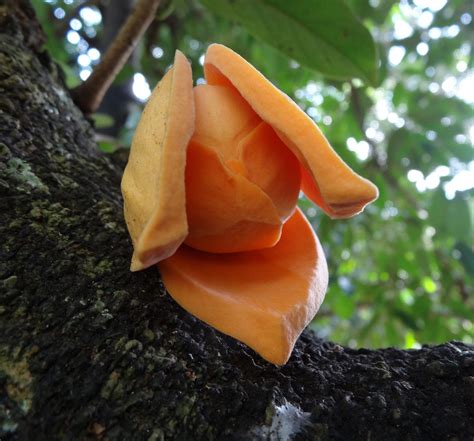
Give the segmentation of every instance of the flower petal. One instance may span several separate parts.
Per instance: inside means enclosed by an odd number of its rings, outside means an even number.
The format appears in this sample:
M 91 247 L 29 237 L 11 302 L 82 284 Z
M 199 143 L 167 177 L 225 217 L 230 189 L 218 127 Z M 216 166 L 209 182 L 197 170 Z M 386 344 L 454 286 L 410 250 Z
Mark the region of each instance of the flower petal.
M 235 157 L 239 139 L 260 123 L 261 119 L 253 110 L 234 88 L 216 87 L 205 84 L 194 87 L 194 93 L 196 116 L 195 129 L 192 140 L 215 150 L 221 157 L 225 161 Z
M 282 228 L 279 215 L 274 204 L 268 195 L 244 176 L 226 165 L 216 151 L 191 140 L 188 150 L 186 170 L 186 204 L 189 226 L 189 233 L 185 243 L 197 249 L 209 252 L 224 253 L 244 251 L 273 246 L 279 240 Z
M 212 85 L 234 87 L 252 107 L 259 116 L 270 125 L 300 161 L 302 168 L 302 189 L 310 199 L 317 204 L 331 216 L 335 218 L 352 216 L 363 210 L 366 205 L 378 197 L 378 190 L 374 185 L 351 170 L 335 152 L 317 126 L 289 97 L 279 90 L 248 62 L 230 49 L 218 44 L 214 44 L 208 47 L 204 65 L 206 81 Z
M 183 245 L 172 257 L 160 262 L 159 266 L 164 283 L 172 297 L 186 310 L 217 329 L 247 344 L 267 360 L 275 364 L 283 364 L 288 360 L 295 342 L 304 328 L 313 318 L 323 300 L 328 281 L 327 265 L 321 246 L 311 227 L 298 208 L 284 226 L 280 241 L 274 247 L 257 251 L 220 255 L 202 252 Z
M 134 253 L 131 266 L 132 271 L 144 269 L 173 254 L 186 237 L 188 232 L 185 204 L 185 167 L 187 146 L 194 130 L 194 108 L 192 76 L 191 67 L 183 54 L 177 50 L 174 64 L 154 90 L 143 112 L 133 139 L 129 160 L 122 179 L 122 191 L 124 199 L 124 210 L 126 223 L 134 245 Z
M 296 157 L 281 140 L 267 123 L 261 121 L 246 137 L 241 140 L 239 146 L 242 162 L 245 166 L 246 174 L 250 180 L 259 186 L 272 200 L 282 221 L 285 222 L 294 212 L 298 199 L 301 183 L 300 165 Z
M 297 202 L 301 181 L 300 165 L 295 156 L 281 140 L 271 127 L 262 120 L 234 88 L 205 85 L 194 87 L 196 126 L 188 148 L 186 171 L 186 205 L 189 228 L 189 234 L 185 243 L 201 251 L 221 253 L 247 251 L 274 246 L 280 237 L 282 224 L 294 211 Z

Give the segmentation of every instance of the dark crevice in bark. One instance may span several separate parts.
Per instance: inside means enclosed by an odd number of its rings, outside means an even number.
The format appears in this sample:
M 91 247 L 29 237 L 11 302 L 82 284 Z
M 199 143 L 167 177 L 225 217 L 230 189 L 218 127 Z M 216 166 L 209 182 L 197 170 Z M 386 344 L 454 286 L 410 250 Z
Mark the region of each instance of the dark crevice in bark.
M 268 364 L 243 345 L 201 323 L 176 305 L 167 294 L 155 269 L 137 273 L 128 272 L 131 245 L 124 225 L 119 187 L 121 167 L 99 153 L 93 141 L 93 131 L 69 97 L 47 57 L 41 51 L 42 35 L 25 1 L 0 1 L 0 440 L 102 439 L 107 440 L 187 440 L 288 439 L 284 434 L 293 432 L 296 440 L 472 440 L 474 433 L 474 348 L 457 342 L 413 351 L 350 349 L 316 339 L 309 331 L 302 335 L 288 364 L 280 368 Z

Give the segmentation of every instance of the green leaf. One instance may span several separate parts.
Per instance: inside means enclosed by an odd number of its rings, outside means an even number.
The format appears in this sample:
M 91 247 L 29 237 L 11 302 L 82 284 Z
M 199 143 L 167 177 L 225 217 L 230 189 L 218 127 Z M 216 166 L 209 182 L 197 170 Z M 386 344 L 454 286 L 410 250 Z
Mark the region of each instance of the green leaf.
M 176 4 L 174 0 L 165 0 L 161 2 L 160 3 L 157 13 L 157 17 L 159 21 L 162 21 L 169 17 L 175 10 L 176 6 Z
M 416 348 L 418 344 L 418 343 L 416 340 L 414 333 L 410 331 L 408 331 L 405 336 L 405 348 L 409 349 Z
M 114 80 L 114 84 L 123 84 L 130 80 L 133 75 L 135 71 L 132 65 L 130 64 L 126 64 L 120 71 Z
M 474 252 L 469 245 L 463 242 L 459 242 L 456 244 L 456 248 L 460 254 L 460 260 L 462 264 L 470 275 L 474 275 Z
M 62 61 L 57 61 L 58 65 L 60 66 L 64 73 L 65 77 L 66 85 L 71 89 L 75 87 L 80 85 L 82 81 L 73 68 L 66 63 Z
M 403 310 L 395 309 L 393 315 L 399 319 L 404 325 L 411 329 L 418 331 L 420 328 L 415 319 L 413 316 Z
M 429 295 L 424 294 L 420 294 L 422 295 L 417 296 L 413 305 L 413 309 L 417 316 L 420 317 L 426 317 L 430 312 L 432 308 L 432 301 Z
M 117 145 L 111 142 L 106 141 L 102 141 L 98 143 L 98 145 L 100 150 L 105 153 L 112 153 L 116 151 L 117 149 Z
M 96 113 L 92 115 L 92 119 L 94 120 L 95 126 L 97 128 L 107 128 L 113 126 L 114 122 L 114 120 L 110 115 L 102 113 Z
M 387 342 L 389 346 L 395 346 L 399 343 L 401 338 L 398 331 L 395 323 L 394 320 L 387 320 L 385 323 L 385 333 L 387 338 Z
M 429 277 L 424 277 L 422 280 L 422 285 L 424 289 L 427 293 L 431 294 L 435 292 L 437 288 L 435 282 Z
M 331 306 L 336 315 L 343 319 L 347 319 L 351 318 L 355 310 L 355 303 L 353 298 L 344 293 L 339 291 L 334 294 L 334 298 L 332 302 L 331 301 Z
M 456 195 L 455 199 L 449 200 L 445 199 L 443 191 L 439 190 L 434 193 L 429 213 L 431 222 L 438 234 L 450 236 L 461 241 L 468 242 L 472 236 L 472 231 L 471 214 L 469 210 L 468 202 L 461 196 Z
M 57 37 L 53 19 L 51 6 L 42 0 L 33 0 L 32 4 L 38 17 L 41 21 L 42 27 L 47 37 L 46 43 L 46 47 L 53 58 L 58 62 L 66 63 L 68 60 L 68 55 L 62 40 Z
M 359 78 L 371 84 L 376 84 L 378 61 L 374 42 L 369 31 L 361 23 L 342 0 L 333 0 L 329 2 L 321 0 L 300 0 L 296 2 L 289 2 L 285 0 L 200 0 L 203 4 L 215 13 L 243 25 L 251 33 L 277 48 L 292 59 L 329 77 L 337 79 Z

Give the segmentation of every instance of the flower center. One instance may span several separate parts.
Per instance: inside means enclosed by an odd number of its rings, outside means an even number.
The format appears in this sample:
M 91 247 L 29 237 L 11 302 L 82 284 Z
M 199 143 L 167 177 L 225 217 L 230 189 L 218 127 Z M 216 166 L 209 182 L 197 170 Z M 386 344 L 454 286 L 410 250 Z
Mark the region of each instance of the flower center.
M 186 169 L 186 199 L 189 234 L 186 243 L 194 248 L 211 252 L 231 252 L 252 250 L 271 247 L 278 242 L 283 224 L 294 211 L 299 193 L 301 177 L 299 162 L 270 126 L 260 118 L 243 98 L 233 89 L 221 86 L 199 85 L 194 90 L 196 113 L 196 128 L 188 149 Z

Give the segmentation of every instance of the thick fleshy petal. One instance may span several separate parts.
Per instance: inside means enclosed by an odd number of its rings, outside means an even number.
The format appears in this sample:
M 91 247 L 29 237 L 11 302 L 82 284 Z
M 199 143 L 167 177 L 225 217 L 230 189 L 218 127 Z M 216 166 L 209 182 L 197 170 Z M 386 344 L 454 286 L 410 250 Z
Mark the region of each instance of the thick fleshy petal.
M 202 85 L 194 89 L 196 112 L 196 128 L 188 148 L 186 171 L 186 205 L 189 229 L 189 234 L 185 243 L 202 251 L 221 253 L 238 252 L 271 247 L 279 240 L 283 223 L 294 211 L 297 202 L 301 179 L 300 166 L 296 158 L 270 127 L 253 110 L 235 89 L 216 86 Z
M 236 173 L 232 169 L 225 165 L 216 151 L 192 141 L 188 149 L 186 172 L 186 204 L 189 227 L 189 233 L 185 243 L 197 249 L 209 252 L 220 253 L 238 252 L 273 246 L 279 240 L 282 227 L 278 213 L 272 201 L 266 193 L 240 173 Z
M 378 197 L 378 190 L 374 185 L 354 172 L 334 151 L 318 127 L 289 97 L 279 90 L 248 62 L 230 49 L 214 43 L 207 50 L 204 67 L 207 82 L 212 85 L 234 87 L 250 105 L 259 116 L 271 126 L 300 162 L 302 167 L 302 190 L 330 216 L 335 218 L 352 216 L 363 210 L 364 206 Z
M 205 84 L 194 87 L 194 93 L 196 116 L 195 132 L 192 140 L 215 150 L 222 158 L 225 161 L 236 157 L 238 144 L 239 139 L 244 136 L 261 122 L 260 118 L 234 88 L 230 88 L 211 86 Z
M 124 211 L 126 223 L 134 245 L 134 253 L 131 266 L 132 271 L 144 269 L 173 254 L 184 240 L 188 232 L 185 204 L 185 167 L 187 146 L 194 130 L 194 108 L 192 76 L 190 65 L 182 53 L 177 50 L 173 67 L 167 73 L 154 90 L 143 112 L 133 139 L 129 160 L 122 179 L 122 191 L 124 199 Z
M 300 166 L 297 159 L 267 123 L 261 121 L 259 125 L 240 141 L 239 148 L 241 160 L 245 167 L 247 177 L 261 188 L 272 200 L 282 221 L 286 221 L 293 213 L 297 204 L 301 181 Z
M 281 365 L 287 361 L 297 338 L 316 313 L 324 297 L 328 281 L 327 266 L 321 246 L 311 227 L 298 208 L 291 218 L 285 223 L 280 241 L 274 247 L 257 251 L 220 255 L 202 252 L 183 246 L 171 257 L 159 263 L 163 280 L 170 294 L 183 308 L 217 329 L 245 343 L 270 362 Z

